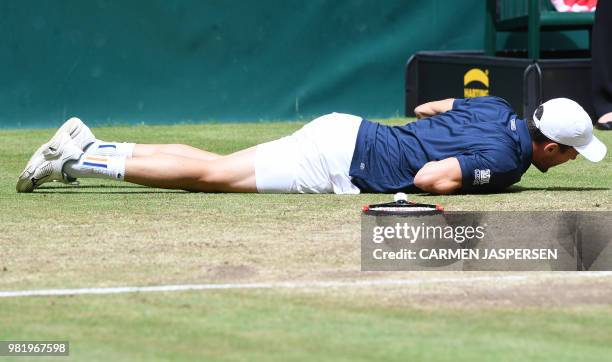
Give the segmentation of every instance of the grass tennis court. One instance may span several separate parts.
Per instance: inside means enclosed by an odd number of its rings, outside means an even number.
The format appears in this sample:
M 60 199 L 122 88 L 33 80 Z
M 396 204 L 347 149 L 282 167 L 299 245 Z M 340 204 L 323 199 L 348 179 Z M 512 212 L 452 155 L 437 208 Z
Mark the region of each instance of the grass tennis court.
M 0 298 L 0 339 L 69 339 L 72 357 L 81 360 L 144 360 L 155 358 L 186 360 L 204 356 L 211 360 L 284 360 L 404 360 L 459 361 L 499 360 L 602 361 L 612 356 L 612 276 L 579 279 L 566 276 L 574 273 L 527 273 L 528 280 L 505 283 L 486 282 L 470 283 L 468 279 L 485 273 L 359 273 L 360 208 L 363 204 L 391 200 L 391 195 L 328 196 L 324 195 L 203 194 L 153 189 L 110 181 L 84 180 L 78 188 L 51 183 L 28 195 L 14 192 L 16 178 L 32 152 L 55 132 L 50 129 L 0 130 L 0 291 L 10 290 L 206 283 L 236 283 L 322 281 L 396 278 L 405 279 L 466 278 L 466 282 L 393 287 L 267 289 L 62 297 Z M 410 195 L 411 200 L 442 204 L 448 210 L 612 210 L 611 184 L 612 160 L 610 155 L 595 165 L 581 158 L 543 174 L 532 168 L 518 185 L 503 194 L 442 196 Z M 117 127 L 93 128 L 99 139 L 145 143 L 184 143 L 224 154 L 285 135 L 302 126 L 296 122 Z M 596 134 L 605 144 L 612 144 L 612 134 L 600 132 Z M 384 122 L 400 125 L 404 120 L 395 119 Z

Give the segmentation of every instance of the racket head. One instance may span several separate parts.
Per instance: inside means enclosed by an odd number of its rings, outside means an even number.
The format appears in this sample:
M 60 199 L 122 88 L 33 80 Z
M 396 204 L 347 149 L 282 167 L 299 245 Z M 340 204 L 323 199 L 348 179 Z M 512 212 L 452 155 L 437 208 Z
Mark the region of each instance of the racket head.
M 382 216 L 425 216 L 443 214 L 444 210 L 439 204 L 429 204 L 419 203 L 408 201 L 400 200 L 391 202 L 367 205 L 362 206 L 362 211 L 365 215 Z

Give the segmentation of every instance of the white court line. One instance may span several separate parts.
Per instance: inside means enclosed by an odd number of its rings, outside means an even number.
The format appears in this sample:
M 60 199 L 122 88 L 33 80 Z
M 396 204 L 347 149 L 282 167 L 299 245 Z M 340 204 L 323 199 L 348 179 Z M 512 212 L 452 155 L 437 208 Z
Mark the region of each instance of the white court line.
M 10 291 L 0 291 L 0 298 L 28 297 L 37 296 L 63 296 L 86 295 L 98 295 L 136 293 L 188 291 L 201 290 L 253 289 L 293 289 L 326 288 L 362 287 L 375 286 L 408 286 L 447 283 L 468 283 L 493 281 L 497 282 L 510 281 L 524 281 L 538 277 L 542 277 L 541 273 L 531 274 L 472 277 L 450 278 L 397 279 L 379 279 L 348 281 L 314 281 L 292 282 L 246 283 L 212 284 L 195 284 L 173 285 L 115 287 L 95 288 L 59 289 L 20 290 Z M 572 272 L 559 274 L 563 279 L 574 278 L 595 278 L 612 276 L 612 271 L 604 271 L 600 272 Z M 557 274 L 545 274 L 546 278 Z

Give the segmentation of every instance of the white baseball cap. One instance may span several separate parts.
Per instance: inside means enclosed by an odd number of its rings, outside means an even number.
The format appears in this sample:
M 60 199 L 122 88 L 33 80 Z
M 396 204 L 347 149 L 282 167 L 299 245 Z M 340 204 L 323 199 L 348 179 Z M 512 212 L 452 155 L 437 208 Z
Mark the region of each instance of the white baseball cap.
M 597 138 L 593 134 L 593 128 L 591 119 L 584 109 L 576 102 L 570 99 L 564 98 L 556 98 L 547 101 L 540 106 L 543 110 L 536 110 L 533 118 L 535 125 L 545 136 L 554 141 L 574 148 L 587 159 L 593 162 L 599 162 L 605 157 L 607 150 L 606 146 Z

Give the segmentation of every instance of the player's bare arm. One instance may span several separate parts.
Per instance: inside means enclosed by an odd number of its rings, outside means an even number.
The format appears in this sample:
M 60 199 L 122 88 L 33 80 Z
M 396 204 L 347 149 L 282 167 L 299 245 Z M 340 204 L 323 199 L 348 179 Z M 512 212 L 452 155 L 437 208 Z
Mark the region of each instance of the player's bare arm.
M 414 180 L 414 185 L 423 191 L 438 194 L 450 194 L 459 190 L 462 185 L 462 174 L 459 162 L 455 156 L 438 161 L 432 161 L 425 164 L 416 174 Z
M 454 98 L 449 98 L 447 99 L 425 103 L 418 106 L 414 109 L 417 119 L 429 117 L 452 110 L 453 106 Z

